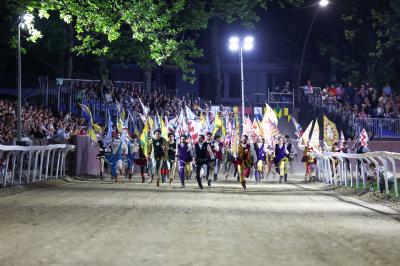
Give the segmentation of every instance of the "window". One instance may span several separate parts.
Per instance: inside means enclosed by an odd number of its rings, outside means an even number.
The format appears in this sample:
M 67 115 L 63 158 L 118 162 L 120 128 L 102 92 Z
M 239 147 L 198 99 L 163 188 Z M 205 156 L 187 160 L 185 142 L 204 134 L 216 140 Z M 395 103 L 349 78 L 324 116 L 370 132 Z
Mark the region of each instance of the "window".
M 233 74 L 229 74 L 229 97 L 235 98 L 236 97 L 240 97 L 241 93 L 240 86 L 240 74 L 238 73 L 231 73 Z

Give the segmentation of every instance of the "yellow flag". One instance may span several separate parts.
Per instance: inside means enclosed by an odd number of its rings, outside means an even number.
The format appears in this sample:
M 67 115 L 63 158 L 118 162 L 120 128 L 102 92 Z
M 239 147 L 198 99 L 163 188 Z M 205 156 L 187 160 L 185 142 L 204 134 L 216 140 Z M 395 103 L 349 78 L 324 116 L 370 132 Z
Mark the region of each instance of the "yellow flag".
M 323 118 L 324 136 L 324 140 L 328 146 L 332 147 L 334 143 L 338 143 L 339 141 L 339 133 L 335 124 L 324 115 Z
M 286 116 L 288 117 L 288 122 L 290 122 L 292 118 L 291 115 Z
M 160 118 L 160 121 L 161 125 L 160 124 L 161 130 L 161 136 L 166 139 L 168 139 L 168 130 L 166 126 L 163 118 Z
M 222 119 L 220 118 L 218 113 L 217 112 L 214 122 L 214 128 L 212 134 L 214 137 L 215 135 L 222 126 Z
M 140 143 L 142 147 L 144 154 L 147 155 L 148 145 L 149 140 L 148 139 L 149 128 L 148 125 L 148 120 L 147 120 L 143 129 L 142 133 L 140 137 Z
M 284 108 L 283 111 L 283 116 L 288 116 L 289 114 L 289 109 L 288 108 Z

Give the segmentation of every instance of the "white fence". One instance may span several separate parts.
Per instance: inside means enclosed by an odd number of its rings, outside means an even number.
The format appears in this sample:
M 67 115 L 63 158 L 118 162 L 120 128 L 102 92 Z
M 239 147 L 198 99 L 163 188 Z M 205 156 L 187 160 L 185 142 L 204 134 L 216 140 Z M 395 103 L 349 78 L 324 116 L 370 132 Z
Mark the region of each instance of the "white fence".
M 315 153 L 317 160 L 316 174 L 320 181 L 331 184 L 349 186 L 353 188 L 360 189 L 362 184 L 362 189 L 367 189 L 367 177 L 370 172 L 370 164 L 373 163 L 375 165 L 377 190 L 380 191 L 381 179 L 383 173 L 385 193 L 389 195 L 389 179 L 388 172 L 390 172 L 393 177 L 393 185 L 395 196 L 399 197 L 397 181 L 396 160 L 400 160 L 400 153 L 382 152 L 372 152 L 361 154 L 353 154 L 341 153 L 325 152 L 323 153 Z M 337 167 L 334 167 L 336 164 L 335 160 L 337 160 Z
M 20 185 L 48 179 L 53 179 L 65 176 L 65 160 L 67 153 L 75 149 L 75 145 L 56 144 L 58 145 L 38 146 L 6 146 L 0 145 L 0 157 L 1 161 L 0 166 L 0 184 L 4 187 L 10 185 Z

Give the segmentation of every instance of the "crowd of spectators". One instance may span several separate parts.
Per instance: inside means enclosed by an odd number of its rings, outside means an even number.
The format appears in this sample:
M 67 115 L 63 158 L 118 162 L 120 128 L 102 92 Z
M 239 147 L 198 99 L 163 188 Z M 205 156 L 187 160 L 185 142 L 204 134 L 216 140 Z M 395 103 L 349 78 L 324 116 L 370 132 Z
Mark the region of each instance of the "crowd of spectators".
M 62 112 L 53 112 L 48 108 L 41 106 L 37 106 L 26 104 L 22 106 L 22 134 L 25 138 L 39 140 L 48 140 L 48 142 L 63 143 L 68 141 L 73 134 L 85 134 L 85 128 L 86 128 L 84 119 L 74 116 L 69 113 L 64 115 Z M 14 144 L 16 135 L 17 123 L 17 113 L 15 101 L 0 99 L 0 144 L 5 144 L 7 145 Z
M 345 87 L 341 84 L 333 84 L 322 89 L 320 94 L 322 105 L 327 111 L 329 113 L 351 113 L 356 118 L 400 118 L 400 94 L 394 92 L 388 83 L 379 91 L 371 86 L 368 82 L 363 83 L 358 86 L 354 86 L 352 82 L 348 82 Z M 306 94 L 314 93 L 310 80 L 304 88 L 305 95 Z
M 182 108 L 187 106 L 195 112 L 197 111 L 210 109 L 210 103 L 201 103 L 200 98 L 192 95 L 188 95 L 181 97 L 166 95 L 155 89 L 148 93 L 140 84 L 131 82 L 119 83 L 100 81 L 71 81 L 62 83 L 61 88 L 62 93 L 70 93 L 75 102 L 88 104 L 90 106 L 95 102 L 107 103 L 111 106 L 117 106 L 118 103 L 124 106 L 129 106 L 133 112 L 143 112 L 142 104 L 149 108 L 149 115 L 153 116 L 157 114 L 164 116 L 177 116 Z M 33 140 L 48 140 L 48 142 L 59 143 L 68 142 L 72 135 L 82 135 L 86 134 L 87 125 L 85 119 L 80 116 L 80 111 L 64 113 L 53 108 L 26 103 L 23 106 L 22 114 L 23 118 L 23 136 Z M 0 144 L 11 144 L 15 143 L 17 124 L 17 115 L 16 102 L 8 100 L 0 99 Z
M 143 112 L 139 98 L 144 105 L 149 107 L 150 110 L 149 115 L 154 115 L 158 112 L 159 115 L 172 116 L 178 115 L 182 107 L 187 106 L 195 111 L 204 108 L 206 109 L 210 107 L 210 103 L 202 103 L 200 97 L 196 97 L 188 94 L 186 96 L 180 97 L 169 95 L 158 90 L 153 90 L 147 93 L 142 84 L 134 83 L 130 82 L 118 83 L 102 81 L 103 82 L 93 81 L 75 81 L 68 85 L 70 90 L 76 91 L 76 100 L 79 102 L 99 101 L 109 103 L 121 104 L 123 106 L 128 106 L 135 112 Z
M 318 104 L 322 108 L 322 112 L 327 114 L 346 131 L 345 134 L 352 135 L 353 133 L 355 118 L 400 118 L 400 94 L 395 92 L 387 82 L 382 89 L 376 89 L 367 82 L 363 83 L 358 86 L 354 86 L 353 82 L 349 82 L 344 86 L 341 84 L 334 84 L 323 87 L 320 91 L 313 87 L 311 81 L 307 81 L 307 83 L 304 87 L 304 93 L 306 96 L 310 95 L 309 99 L 313 99 L 313 102 Z

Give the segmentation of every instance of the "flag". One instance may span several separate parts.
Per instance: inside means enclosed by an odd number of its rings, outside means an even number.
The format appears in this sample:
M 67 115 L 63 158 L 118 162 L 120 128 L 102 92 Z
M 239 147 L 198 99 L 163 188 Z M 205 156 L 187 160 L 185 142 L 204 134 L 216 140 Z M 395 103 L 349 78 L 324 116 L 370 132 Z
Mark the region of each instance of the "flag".
M 339 134 L 335 124 L 324 115 L 323 118 L 324 132 L 324 140 L 329 147 L 332 147 L 335 142 L 336 144 L 339 140 Z
M 148 121 L 147 121 L 144 126 L 142 133 L 140 137 L 140 144 L 142 148 L 145 155 L 147 156 L 148 145 L 149 139 L 148 137 L 149 133 L 149 125 Z
M 276 114 L 272 108 L 267 104 L 266 105 L 265 112 L 263 120 L 265 119 L 269 119 L 273 124 L 278 125 L 278 119 Z
M 340 133 L 340 142 L 339 147 L 342 151 L 344 148 L 344 146 L 345 138 L 342 130 Z
M 97 140 L 96 133 L 100 133 L 101 131 L 101 127 L 94 123 L 93 117 L 90 109 L 88 106 L 79 103 L 80 108 L 81 106 L 82 112 L 82 117 L 86 120 L 87 126 L 87 134 L 91 140 L 91 141 L 96 142 L 97 142 Z
M 112 132 L 113 130 L 112 126 L 113 126 L 111 117 L 110 112 L 108 109 L 107 113 L 108 123 L 107 128 L 107 132 L 103 140 L 103 143 L 105 147 L 107 147 L 111 144 L 112 140 Z
M 168 139 L 168 130 L 162 117 L 161 116 L 160 120 L 161 136 L 166 139 Z
M 319 128 L 318 120 L 316 118 L 314 128 L 312 133 L 310 141 L 311 141 L 311 145 L 315 151 L 318 151 L 320 147 L 319 142 L 320 129 Z
M 361 146 L 366 147 L 368 147 L 368 144 L 367 143 L 369 139 L 368 134 L 364 128 L 363 129 L 360 134 L 359 138 L 360 144 L 361 142 Z
M 289 108 L 284 108 L 283 111 L 283 116 L 289 116 Z
M 258 121 L 261 121 L 263 118 L 263 112 L 262 107 L 254 107 L 254 117 L 257 118 Z
M 167 127 L 169 132 L 172 133 L 176 132 L 178 125 L 178 117 L 176 117 L 170 120 L 169 121 Z
M 189 134 L 193 142 L 197 140 L 200 132 L 200 122 L 195 120 L 189 120 L 188 123 L 189 130 Z
M 217 130 L 221 129 L 223 122 L 221 118 L 220 117 L 219 113 L 217 113 L 215 117 L 214 124 L 214 128 L 212 132 L 212 135 L 215 136 L 215 134 L 219 131 Z
M 301 145 L 306 145 L 308 140 L 309 140 L 312 127 L 313 123 L 313 122 L 312 120 L 304 132 L 300 137 L 300 141 L 299 139 Z
M 296 120 L 293 116 L 291 119 L 295 129 L 295 135 L 299 138 L 303 135 L 303 131 L 301 126 Z
M 243 127 L 243 135 L 247 135 L 249 138 L 250 140 L 251 138 L 251 136 L 253 132 L 253 125 L 249 117 L 245 117 L 245 121 Z
M 288 117 L 288 122 L 290 122 L 292 118 L 292 116 L 290 115 L 286 116 Z
M 197 116 L 186 106 L 185 105 L 186 116 L 188 120 L 196 120 L 197 118 Z
M 148 107 L 144 106 L 144 105 L 140 98 L 139 97 L 139 101 L 143 110 L 143 113 L 146 117 L 148 115 L 149 109 Z

